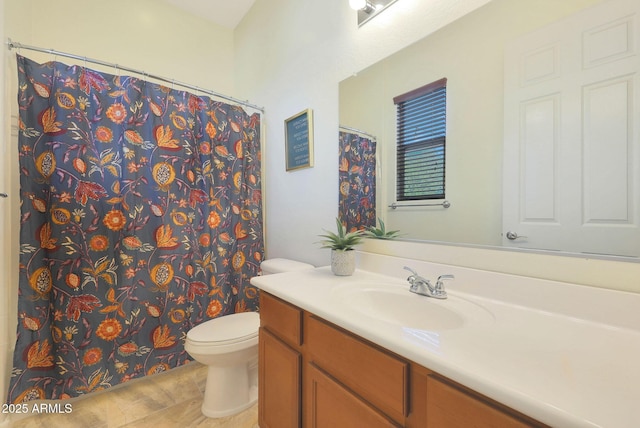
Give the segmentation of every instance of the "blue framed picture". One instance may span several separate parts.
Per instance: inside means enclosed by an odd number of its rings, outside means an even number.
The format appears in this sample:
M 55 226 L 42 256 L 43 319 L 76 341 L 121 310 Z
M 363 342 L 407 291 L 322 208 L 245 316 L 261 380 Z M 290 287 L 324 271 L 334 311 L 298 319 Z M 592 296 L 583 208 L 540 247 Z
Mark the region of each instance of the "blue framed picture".
M 311 167 L 313 166 L 313 115 L 311 109 L 307 109 L 285 120 L 285 141 L 286 163 L 286 170 L 289 171 Z

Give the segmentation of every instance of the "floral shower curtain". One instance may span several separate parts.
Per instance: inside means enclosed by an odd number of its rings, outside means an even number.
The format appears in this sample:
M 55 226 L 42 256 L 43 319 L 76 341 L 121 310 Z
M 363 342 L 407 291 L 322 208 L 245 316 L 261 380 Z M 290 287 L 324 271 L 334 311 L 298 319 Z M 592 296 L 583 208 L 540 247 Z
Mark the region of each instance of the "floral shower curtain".
M 241 108 L 130 77 L 117 76 L 55 62 L 40 64 L 18 55 L 19 87 L 19 142 L 21 198 L 21 235 L 17 343 L 8 401 L 16 403 L 40 398 L 59 399 L 81 395 L 187 363 L 190 359 L 183 346 L 187 331 L 201 322 L 229 313 L 257 310 L 257 291 L 248 282 L 257 272 L 263 256 L 260 155 L 260 115 L 249 115 Z
M 339 218 L 345 226 L 347 231 L 365 229 L 370 226 L 376 226 L 376 141 L 354 133 L 339 131 Z

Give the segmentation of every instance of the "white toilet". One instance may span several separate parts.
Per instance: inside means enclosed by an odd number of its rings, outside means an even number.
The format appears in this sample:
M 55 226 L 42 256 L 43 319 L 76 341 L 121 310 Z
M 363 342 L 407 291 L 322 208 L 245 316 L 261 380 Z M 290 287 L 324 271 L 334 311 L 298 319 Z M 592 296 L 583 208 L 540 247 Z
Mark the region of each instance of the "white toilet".
M 259 316 L 258 312 L 244 312 L 219 317 L 205 322 L 188 331 L 185 343 L 185 349 L 193 359 L 208 366 L 208 372 L 204 399 L 201 409 L 206 417 L 219 418 L 239 413 L 254 404 L 258 397 L 258 342 Z M 262 275 L 293 271 L 311 269 L 312 265 L 287 259 L 275 258 L 261 262 Z

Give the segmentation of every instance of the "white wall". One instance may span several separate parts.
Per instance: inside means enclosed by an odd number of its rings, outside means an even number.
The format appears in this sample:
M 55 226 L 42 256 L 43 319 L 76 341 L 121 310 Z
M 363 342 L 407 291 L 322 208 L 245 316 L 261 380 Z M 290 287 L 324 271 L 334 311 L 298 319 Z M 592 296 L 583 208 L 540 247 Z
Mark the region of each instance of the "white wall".
M 114 63 L 230 95 L 234 94 L 235 79 L 234 74 L 233 31 L 184 12 L 159 0 L 111 0 L 107 1 L 65 0 L 0 0 L 0 33 L 3 43 L 9 38 L 16 42 L 62 51 Z M 4 48 L 0 59 L 0 166 L 0 192 L 8 192 L 9 198 L 0 200 L 0 300 L 0 389 L 3 403 L 9 380 L 15 335 L 17 301 L 19 234 L 19 181 L 17 147 L 17 106 L 16 101 L 17 85 L 15 52 Z M 56 59 L 52 55 L 23 50 L 20 54 L 41 62 Z M 116 74 L 116 70 L 88 64 L 87 66 Z M 59 62 L 79 64 L 83 62 L 58 57 Z

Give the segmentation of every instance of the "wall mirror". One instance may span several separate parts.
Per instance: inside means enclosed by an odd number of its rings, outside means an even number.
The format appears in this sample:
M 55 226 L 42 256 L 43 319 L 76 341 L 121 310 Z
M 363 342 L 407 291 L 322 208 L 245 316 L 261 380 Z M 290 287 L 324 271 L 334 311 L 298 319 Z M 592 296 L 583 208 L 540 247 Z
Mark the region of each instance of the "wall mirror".
M 640 7 L 630 0 L 494 0 L 410 46 L 340 82 L 340 124 L 376 135 L 378 164 L 377 215 L 385 221 L 388 229 L 400 229 L 405 239 L 556 252 L 560 254 L 618 257 L 631 261 L 640 260 L 640 133 L 640 110 L 637 105 L 640 98 L 640 35 Z M 446 197 L 452 206 L 390 208 L 395 201 L 395 149 L 396 115 L 393 97 L 442 78 L 447 78 Z M 569 88 L 576 80 L 575 75 L 560 76 L 574 63 L 591 79 Z M 554 30 L 573 26 L 578 17 L 584 27 L 571 30 L 579 37 L 554 34 Z M 569 214 L 577 224 L 570 233 L 559 227 Z M 557 44 L 558 36 L 578 40 L 579 45 Z M 604 149 L 590 141 L 606 133 Z M 588 121 L 572 124 L 571 114 Z M 578 147 L 566 149 L 566 140 L 575 141 Z M 567 166 L 564 158 L 577 160 L 576 166 Z M 569 98 L 579 103 L 569 112 Z M 541 234 L 536 227 L 555 226 Z M 515 224 L 506 220 L 515 211 Z M 514 172 L 512 164 L 523 169 Z M 582 181 L 571 181 L 578 175 Z M 574 56 L 581 51 L 584 58 Z

